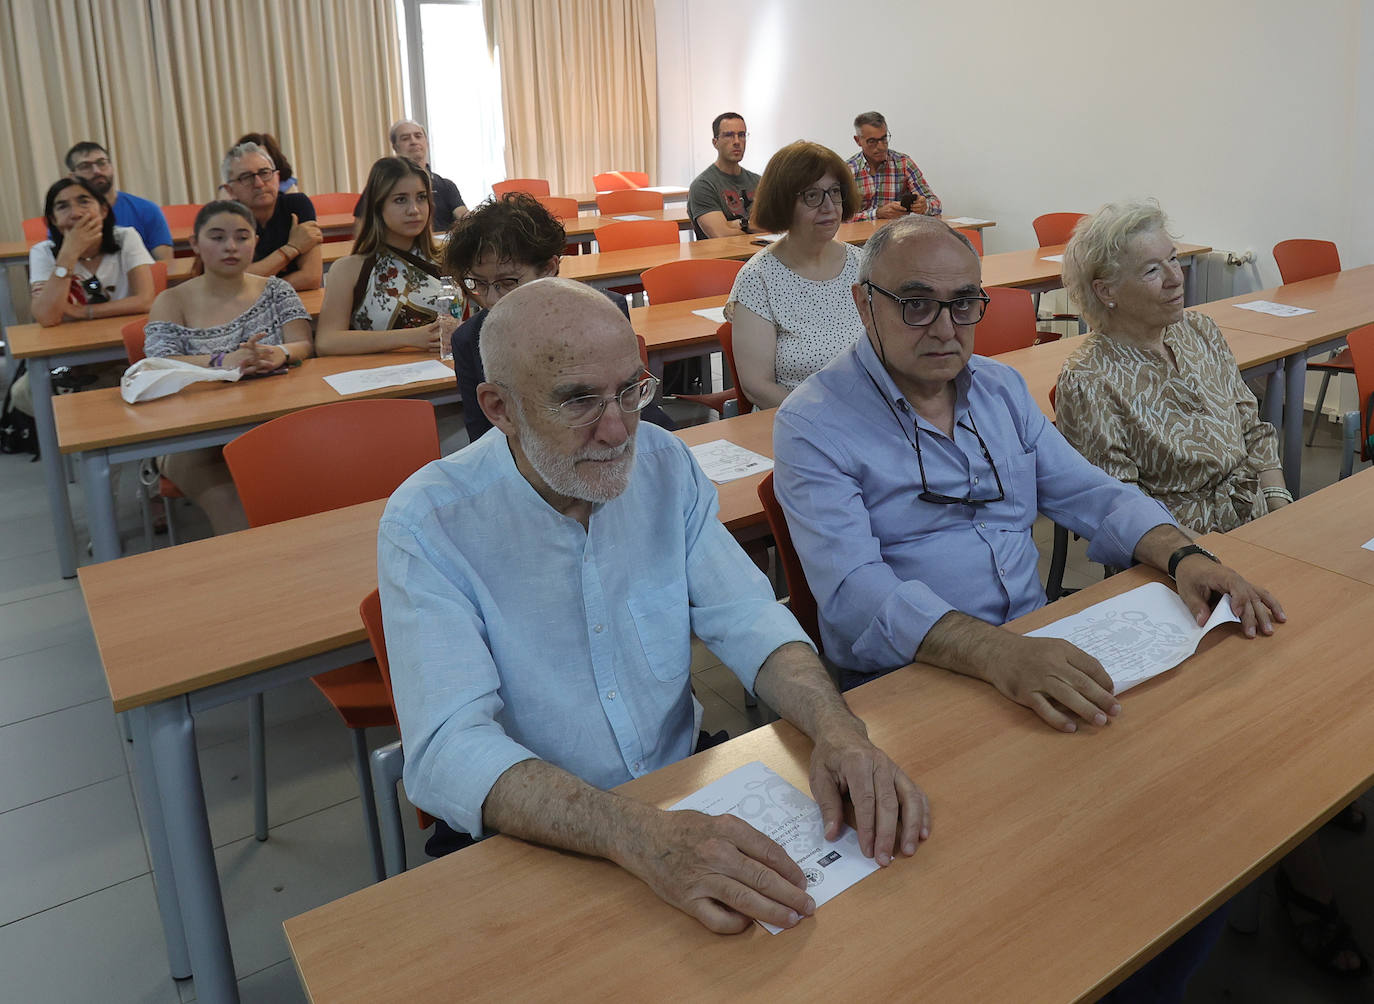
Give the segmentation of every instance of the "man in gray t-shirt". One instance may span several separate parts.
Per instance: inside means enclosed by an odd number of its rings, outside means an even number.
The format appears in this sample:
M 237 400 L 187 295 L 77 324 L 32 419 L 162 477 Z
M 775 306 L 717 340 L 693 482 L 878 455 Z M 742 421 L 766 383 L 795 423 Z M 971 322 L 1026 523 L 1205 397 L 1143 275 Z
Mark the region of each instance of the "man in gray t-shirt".
M 747 233 L 749 212 L 760 176 L 740 166 L 745 152 L 747 136 L 745 120 L 737 113 L 726 111 L 713 120 L 713 145 L 717 152 L 716 160 L 695 178 L 689 190 L 688 212 L 699 237 L 723 237 Z

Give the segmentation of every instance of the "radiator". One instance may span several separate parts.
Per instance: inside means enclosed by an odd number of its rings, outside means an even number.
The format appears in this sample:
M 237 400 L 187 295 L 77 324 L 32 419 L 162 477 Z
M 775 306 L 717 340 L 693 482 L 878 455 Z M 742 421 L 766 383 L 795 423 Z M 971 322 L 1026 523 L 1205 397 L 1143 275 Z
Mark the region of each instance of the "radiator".
M 1261 288 L 1262 283 L 1253 251 L 1237 252 L 1215 250 L 1209 253 L 1193 256 L 1188 277 L 1189 304 L 1204 303 L 1250 292 Z

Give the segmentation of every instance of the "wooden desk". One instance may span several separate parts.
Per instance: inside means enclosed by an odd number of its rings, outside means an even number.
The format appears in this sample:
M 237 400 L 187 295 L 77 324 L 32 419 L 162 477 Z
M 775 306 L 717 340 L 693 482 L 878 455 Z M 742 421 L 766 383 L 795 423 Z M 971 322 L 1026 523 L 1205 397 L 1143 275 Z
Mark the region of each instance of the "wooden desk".
M 63 578 L 75 577 L 77 562 L 70 503 L 67 492 L 66 475 L 60 455 L 54 416 L 50 370 L 57 366 L 120 360 L 127 358 L 121 333 L 124 325 L 139 318 L 135 315 L 73 322 L 46 328 L 33 324 L 12 326 L 6 333 L 10 350 L 16 358 L 29 360 L 28 371 L 50 517 L 52 521 L 60 571 Z M 300 293 L 301 301 L 313 318 L 317 316 L 323 301 L 323 288 Z
M 603 215 L 595 211 L 584 213 L 573 219 L 560 220 L 568 237 L 586 237 L 588 244 L 595 229 L 616 222 L 622 221 L 619 217 L 636 216 L 654 220 L 668 220 L 678 224 L 680 230 L 692 230 L 692 225 L 685 206 L 666 207 L 662 210 L 642 210 L 617 214 Z
M 233 968 L 200 779 L 191 714 L 371 656 L 357 611 L 360 600 L 376 586 L 377 525 L 385 503 L 377 501 L 85 567 L 78 573 L 116 712 L 129 712 L 135 735 L 136 773 L 173 973 L 178 979 L 191 975 L 193 958 L 200 1000 L 234 999 Z M 731 431 L 730 439 L 771 455 L 771 429 L 752 415 L 714 425 Z M 750 531 L 745 506 L 734 501 L 745 489 L 723 486 L 720 519 L 736 533 Z M 196 918 L 206 938 L 190 955 L 182 937 L 183 915 Z M 221 628 L 227 621 L 262 624 L 262 630 L 224 633 Z M 158 644 L 149 645 L 147 610 L 158 610 Z M 293 606 L 302 596 L 309 602 L 287 619 L 279 616 L 284 604 Z M 707 439 L 688 430 L 679 434 L 690 443 Z M 172 845 L 180 857 L 173 881 Z
M 1310 355 L 1340 347 L 1348 331 L 1374 321 L 1374 264 L 1358 268 L 1203 304 L 1193 308 L 1211 316 L 1223 328 L 1248 330 L 1288 341 L 1295 346 L 1286 363 L 1283 461 L 1286 484 L 1295 497 L 1300 494 L 1302 447 L 1302 417 L 1305 407 L 1306 360 Z M 1312 309 L 1314 313 L 1284 318 L 1237 308 L 1236 303 L 1264 300 Z
M 320 245 L 322 257 L 323 269 L 327 273 L 330 267 L 340 259 L 352 253 L 353 245 L 351 241 L 344 240 L 326 242 Z M 191 257 L 181 257 L 173 260 L 168 266 L 168 285 L 175 285 L 191 277 L 191 270 L 195 259 Z
M 1374 586 L 1374 552 L 1361 546 L 1374 537 L 1374 469 L 1368 469 L 1326 487 L 1274 512 L 1232 531 L 1229 535 Z
M 694 446 L 723 439 L 769 458 L 773 457 L 773 425 L 776 409 L 768 409 L 679 430 L 676 434 L 690 446 Z M 758 486 L 765 475 L 760 474 L 717 485 L 720 521 L 741 541 L 768 535 L 769 531 L 757 493 Z
M 982 285 L 1023 288 L 1037 294 L 1060 288 L 1063 284 L 1063 262 L 1046 260 L 1048 256 L 1062 256 L 1067 245 L 1055 245 L 982 256 Z M 1194 256 L 1212 251 L 1210 246 L 1184 243 L 1177 244 L 1179 258 L 1189 267 Z
M 663 194 L 665 202 L 685 202 L 689 193 L 689 188 L 675 186 L 650 186 L 643 190 L 659 192 Z M 606 194 L 593 192 L 581 192 L 557 197 L 576 199 L 581 210 L 592 211 L 597 209 L 596 198 L 597 194 Z
M 1358 639 L 1329 637 L 1320 627 L 1334 608 L 1354 619 L 1374 614 L 1374 589 L 1234 539 L 1208 537 L 1204 542 L 1259 581 L 1281 583 L 1292 620 L 1273 638 L 1245 642 L 1231 627 L 1205 639 L 1197 657 L 1124 696 L 1122 716 L 1109 727 L 1060 735 L 980 682 L 925 667 L 909 667 L 848 694 L 873 736 L 929 792 L 935 813 L 934 835 L 914 856 L 858 883 L 790 932 L 716 936 L 661 902 L 642 883 L 607 862 L 557 852 L 498 836 L 285 922 L 286 933 L 307 994 L 318 1004 L 446 996 L 458 985 L 492 1000 L 651 999 L 665 992 L 682 999 L 893 999 L 1055 1002 L 1092 1000 L 1119 982 L 1271 864 L 1371 782 L 1374 771 L 1374 702 L 1355 700 L 1323 703 L 1321 729 L 1311 728 L 1312 694 L 1368 694 L 1374 671 Z M 665 806 L 743 763 L 760 759 L 805 791 L 809 744 L 788 725 L 778 722 L 619 788 L 628 796 Z M 1156 576 L 1132 569 L 1014 623 L 1027 630 Z
M 95 561 L 101 562 L 120 557 L 121 549 L 109 476 L 110 465 L 226 443 L 254 426 L 278 416 L 322 404 L 361 398 L 421 397 L 438 402 L 459 400 L 453 377 L 383 388 L 344 397 L 322 379 L 332 374 L 419 361 L 432 357 L 420 352 L 393 352 L 377 354 L 310 358 L 284 375 L 230 383 L 200 383 L 169 397 L 130 406 L 124 402 L 117 387 L 59 396 L 53 403 L 58 446 L 63 453 L 82 455 L 83 481 Z

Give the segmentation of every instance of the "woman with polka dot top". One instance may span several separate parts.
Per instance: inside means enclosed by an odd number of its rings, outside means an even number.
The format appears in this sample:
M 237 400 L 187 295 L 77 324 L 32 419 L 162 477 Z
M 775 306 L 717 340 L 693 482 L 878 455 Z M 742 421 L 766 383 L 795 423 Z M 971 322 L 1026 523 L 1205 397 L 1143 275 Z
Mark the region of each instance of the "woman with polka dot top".
M 859 250 L 835 239 L 839 224 L 861 208 L 860 195 L 851 173 L 839 155 L 819 144 L 799 140 L 779 150 L 770 160 L 762 176 L 751 212 L 751 228 L 786 232 L 783 237 L 754 256 L 740 272 L 730 293 L 728 311 L 732 317 L 736 377 L 746 396 L 760 408 L 775 407 L 805 379 L 855 342 L 864 330 L 850 290 L 858 280 Z

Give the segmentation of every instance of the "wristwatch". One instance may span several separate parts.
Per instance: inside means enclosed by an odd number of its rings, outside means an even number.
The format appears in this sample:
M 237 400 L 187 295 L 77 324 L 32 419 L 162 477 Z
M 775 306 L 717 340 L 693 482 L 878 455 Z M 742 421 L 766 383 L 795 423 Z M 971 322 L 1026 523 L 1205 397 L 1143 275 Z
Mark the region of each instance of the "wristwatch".
M 57 265 L 54 269 L 52 274 L 56 277 L 62 279 L 69 277 L 71 274 L 70 270 L 64 266 Z
M 1183 559 L 1191 555 L 1201 555 L 1220 565 L 1219 559 L 1213 554 L 1197 544 L 1189 544 L 1178 549 L 1172 553 L 1168 561 L 1167 570 L 1170 577 L 1176 579 L 1176 568 Z

